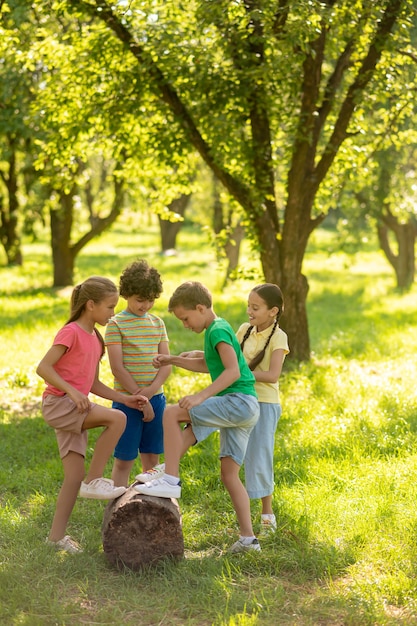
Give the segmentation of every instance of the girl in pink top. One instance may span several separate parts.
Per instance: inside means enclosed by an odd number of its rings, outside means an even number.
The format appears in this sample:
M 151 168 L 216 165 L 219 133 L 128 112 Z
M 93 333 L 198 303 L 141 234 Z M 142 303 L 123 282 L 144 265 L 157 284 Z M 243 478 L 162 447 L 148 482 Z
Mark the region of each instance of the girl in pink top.
M 42 399 L 42 410 L 45 420 L 55 431 L 64 471 L 64 480 L 57 500 L 56 509 L 47 543 L 57 548 L 71 553 L 81 551 L 80 546 L 65 533 L 79 491 L 81 497 L 110 500 L 125 493 L 125 487 L 115 487 L 113 481 L 102 477 L 107 462 L 125 427 L 126 417 L 122 411 L 92 403 L 87 395 L 91 392 L 101 397 L 141 409 L 148 400 L 140 395 L 127 396 L 107 386 L 99 380 L 99 362 L 104 352 L 104 342 L 95 325 L 105 326 L 113 313 L 119 297 L 117 289 L 112 281 L 98 276 L 93 276 L 74 288 L 71 299 L 71 318 L 57 334 L 52 345 L 37 367 L 37 374 L 45 380 L 46 386 Z M 97 442 L 86 477 L 84 463 L 87 445 L 87 430 L 97 427 L 105 427 Z

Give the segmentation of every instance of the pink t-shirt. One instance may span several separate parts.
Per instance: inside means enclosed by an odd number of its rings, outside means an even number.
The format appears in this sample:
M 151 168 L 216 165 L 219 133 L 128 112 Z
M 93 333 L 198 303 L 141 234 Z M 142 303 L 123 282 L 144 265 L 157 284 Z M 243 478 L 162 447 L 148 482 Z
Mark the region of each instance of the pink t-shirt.
M 100 341 L 95 331 L 91 334 L 84 330 L 75 322 L 71 322 L 59 330 L 52 344 L 66 346 L 67 350 L 54 366 L 57 373 L 67 382 L 75 388 L 86 395 L 90 392 L 92 386 L 95 379 L 98 364 L 100 360 L 102 352 L 102 347 Z M 65 395 L 63 391 L 47 383 L 43 396 L 50 395 L 50 394 L 60 396 Z

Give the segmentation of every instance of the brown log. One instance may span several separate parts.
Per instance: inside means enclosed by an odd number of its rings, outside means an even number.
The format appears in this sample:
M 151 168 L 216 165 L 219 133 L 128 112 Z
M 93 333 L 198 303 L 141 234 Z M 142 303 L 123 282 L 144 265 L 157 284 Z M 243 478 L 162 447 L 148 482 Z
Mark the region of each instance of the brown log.
M 121 497 L 110 502 L 105 509 L 102 530 L 102 539 L 104 552 L 111 563 L 121 569 L 125 567 L 134 570 L 139 570 L 146 566 L 153 564 L 166 557 L 177 559 L 184 558 L 184 544 L 180 511 L 176 500 L 172 499 L 140 495 L 131 486 Z

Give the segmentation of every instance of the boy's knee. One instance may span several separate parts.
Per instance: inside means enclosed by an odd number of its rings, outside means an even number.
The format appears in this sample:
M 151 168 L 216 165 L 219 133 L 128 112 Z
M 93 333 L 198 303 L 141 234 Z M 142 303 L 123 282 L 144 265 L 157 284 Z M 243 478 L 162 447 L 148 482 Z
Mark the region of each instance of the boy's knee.
M 181 411 L 179 406 L 178 404 L 176 405 L 171 405 L 166 407 L 163 416 L 163 423 L 166 423 L 174 421 L 179 421 L 178 417 L 179 417 Z
M 197 444 L 197 440 L 193 431 L 191 423 L 188 423 L 184 426 L 183 433 L 184 440 L 188 446 L 189 447 L 193 446 Z

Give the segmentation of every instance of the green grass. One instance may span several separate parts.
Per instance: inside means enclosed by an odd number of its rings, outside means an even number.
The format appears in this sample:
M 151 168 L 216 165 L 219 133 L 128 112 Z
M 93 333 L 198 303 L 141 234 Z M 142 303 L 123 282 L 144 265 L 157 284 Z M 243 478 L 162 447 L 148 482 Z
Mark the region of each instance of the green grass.
M 40 400 L 43 384 L 35 375 L 36 365 L 50 344 L 54 334 L 67 317 L 70 290 L 52 290 L 49 247 L 46 242 L 25 245 L 25 267 L 0 268 L 0 389 L 3 395 L 0 411 L 0 623 L 9 626 L 106 624 L 192 626 L 339 626 L 417 624 L 417 393 L 416 388 L 417 370 L 417 290 L 402 295 L 393 290 L 394 278 L 382 255 L 371 246 L 354 256 L 333 252 L 331 234 L 321 231 L 314 234 L 304 266 L 310 283 L 309 318 L 313 359 L 298 366 L 287 361 L 281 381 L 283 412 L 276 438 L 276 484 L 273 502 L 280 530 L 263 544 L 261 555 L 227 555 L 227 548 L 235 540 L 237 528 L 231 503 L 220 482 L 217 436 L 190 450 L 182 461 L 183 495 L 180 501 L 187 558 L 178 563 L 162 562 L 156 568 L 140 573 L 112 569 L 103 553 L 101 543 L 102 502 L 78 500 L 68 530 L 84 546 L 84 554 L 70 556 L 53 552 L 44 544 L 63 475 L 54 436 L 41 417 Z M 154 309 L 167 323 L 172 353 L 201 346 L 202 338 L 184 330 L 166 311 L 168 297 L 178 283 L 189 278 L 201 280 L 213 291 L 216 313 L 226 316 L 235 328 L 245 319 L 246 299 L 252 283 L 240 279 L 221 294 L 222 274 L 202 233 L 187 230 L 180 235 L 178 257 L 160 258 L 156 225 L 122 223 L 86 248 L 77 262 L 76 281 L 98 272 L 116 280 L 127 263 L 142 256 L 160 269 L 165 289 Z M 165 387 L 170 401 L 205 384 L 207 377 L 176 370 Z M 260 271 L 248 251 L 244 250 L 244 268 Z M 259 502 L 252 502 L 255 529 L 259 524 Z M 104 381 L 112 382 L 106 359 L 101 367 Z M 98 433 L 91 432 L 89 456 Z

